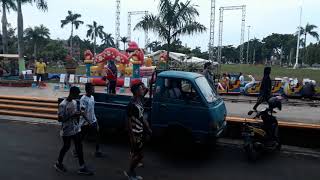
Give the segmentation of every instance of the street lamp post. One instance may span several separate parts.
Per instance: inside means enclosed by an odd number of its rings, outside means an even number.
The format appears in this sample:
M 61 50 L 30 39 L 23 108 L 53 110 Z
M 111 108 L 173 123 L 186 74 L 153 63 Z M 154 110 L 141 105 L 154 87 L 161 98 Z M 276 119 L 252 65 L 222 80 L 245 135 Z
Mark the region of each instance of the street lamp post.
M 248 41 L 247 52 L 247 56 L 246 63 L 249 64 L 249 55 L 250 41 L 249 43 L 250 39 L 250 27 L 252 26 L 248 26 Z
M 298 61 L 299 59 L 299 55 L 300 43 L 301 31 L 302 15 L 302 3 L 300 6 L 300 20 L 298 29 L 298 33 L 297 38 L 298 36 L 297 41 L 297 45 L 296 58 L 296 62 L 293 68 L 296 69 L 299 67 Z

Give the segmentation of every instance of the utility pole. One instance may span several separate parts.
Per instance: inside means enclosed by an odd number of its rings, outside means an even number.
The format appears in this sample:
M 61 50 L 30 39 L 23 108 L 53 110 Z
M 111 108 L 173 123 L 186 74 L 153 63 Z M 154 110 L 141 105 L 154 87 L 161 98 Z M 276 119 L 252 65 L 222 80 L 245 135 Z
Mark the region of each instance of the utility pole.
M 253 46 L 254 48 L 253 53 L 252 62 L 255 66 L 256 62 L 255 63 L 256 55 L 256 37 L 254 37 Z
M 119 47 L 120 37 L 120 17 L 121 9 L 120 4 L 121 6 L 121 2 L 120 0 L 116 0 L 116 15 L 115 26 L 116 24 L 115 29 L 115 37 L 117 49 Z
M 247 50 L 247 55 L 246 64 L 249 64 L 249 55 L 250 41 L 250 30 L 251 26 L 248 26 L 248 37 Z
M 214 44 L 215 28 L 215 16 L 216 0 L 211 0 L 211 8 L 210 25 L 210 32 L 209 49 L 209 60 L 214 61 Z
M 296 58 L 296 62 L 294 66 L 294 69 L 297 69 L 299 65 L 298 62 L 299 64 L 298 59 L 299 61 L 299 55 L 300 43 L 301 31 L 302 15 L 302 5 L 301 3 L 300 10 L 300 21 L 298 29 L 298 33 L 297 38 L 298 36 L 297 41 L 297 45 Z

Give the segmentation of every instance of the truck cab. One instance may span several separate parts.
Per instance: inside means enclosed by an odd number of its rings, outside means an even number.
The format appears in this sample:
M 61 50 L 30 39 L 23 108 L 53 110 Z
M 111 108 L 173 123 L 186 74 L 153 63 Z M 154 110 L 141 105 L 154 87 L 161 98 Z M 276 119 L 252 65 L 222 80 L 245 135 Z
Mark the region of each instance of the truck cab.
M 189 72 L 171 71 L 166 71 L 158 74 L 154 90 L 154 96 L 152 101 L 151 120 L 152 128 L 156 134 L 171 129 L 177 131 L 191 134 L 194 141 L 198 143 L 202 143 L 213 138 L 219 137 L 222 133 L 226 126 L 226 120 L 225 120 L 227 113 L 225 105 L 222 99 L 217 95 L 215 91 L 210 85 L 207 80 L 203 75 Z

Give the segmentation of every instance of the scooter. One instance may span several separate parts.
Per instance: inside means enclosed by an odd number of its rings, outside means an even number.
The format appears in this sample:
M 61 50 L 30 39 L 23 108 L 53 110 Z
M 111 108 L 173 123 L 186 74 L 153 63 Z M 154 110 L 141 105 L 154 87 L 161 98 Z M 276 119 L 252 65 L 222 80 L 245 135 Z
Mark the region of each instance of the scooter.
M 259 118 L 262 119 L 262 123 L 254 124 L 247 122 L 243 124 L 242 135 L 244 142 L 243 148 L 249 161 L 256 161 L 260 155 L 266 152 L 272 152 L 281 150 L 281 144 L 278 133 L 278 122 L 275 116 L 273 116 L 274 108 L 281 110 L 282 105 L 281 104 L 281 100 L 275 97 L 268 100 L 269 107 L 262 111 L 251 111 L 247 114 L 250 115 L 255 114 L 255 119 Z

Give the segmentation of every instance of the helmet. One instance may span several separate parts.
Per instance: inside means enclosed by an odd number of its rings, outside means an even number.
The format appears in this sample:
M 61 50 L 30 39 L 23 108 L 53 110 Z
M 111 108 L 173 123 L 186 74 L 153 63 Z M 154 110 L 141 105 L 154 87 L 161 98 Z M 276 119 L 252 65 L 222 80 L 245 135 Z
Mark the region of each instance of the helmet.
M 281 99 L 280 99 L 276 97 L 273 97 L 269 99 L 268 102 L 269 107 L 267 108 L 270 110 L 272 110 L 276 108 L 281 111 L 282 109 L 282 104 Z

